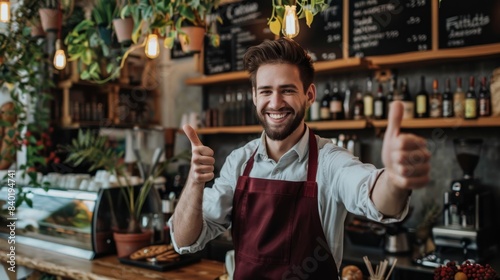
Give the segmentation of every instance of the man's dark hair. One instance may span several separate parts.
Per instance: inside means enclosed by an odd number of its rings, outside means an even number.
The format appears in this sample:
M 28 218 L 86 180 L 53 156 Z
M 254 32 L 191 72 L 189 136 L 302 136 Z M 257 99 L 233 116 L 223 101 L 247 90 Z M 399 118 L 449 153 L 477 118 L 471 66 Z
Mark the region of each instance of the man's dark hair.
M 256 87 L 256 75 L 258 68 L 262 65 L 269 64 L 286 63 L 294 65 L 298 67 L 304 90 L 307 91 L 308 87 L 313 83 L 314 77 L 314 69 L 312 59 L 300 45 L 294 41 L 283 37 L 276 40 L 267 40 L 256 46 L 250 47 L 246 52 L 243 58 L 244 63 L 244 67 L 250 74 L 250 79 L 252 83 L 252 87 Z

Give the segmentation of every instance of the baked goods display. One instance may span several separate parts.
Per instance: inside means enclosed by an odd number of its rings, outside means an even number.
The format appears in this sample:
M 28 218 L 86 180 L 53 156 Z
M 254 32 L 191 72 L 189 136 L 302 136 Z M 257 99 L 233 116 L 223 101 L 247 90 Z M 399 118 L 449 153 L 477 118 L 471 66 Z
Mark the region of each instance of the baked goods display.
M 342 269 L 342 280 L 363 280 L 363 276 L 362 272 L 357 266 L 353 265 L 348 265 Z
M 179 260 L 180 256 L 174 249 L 171 244 L 167 245 L 166 244 L 162 245 L 153 245 L 142 248 L 136 251 L 129 256 L 130 260 L 146 260 L 152 262 L 171 262 Z
M 491 280 L 500 279 L 499 276 L 492 267 L 487 264 L 485 266 L 478 264 L 472 263 L 469 261 L 465 261 L 462 265 L 458 265 L 454 262 L 448 262 L 446 265 L 436 268 L 434 272 L 434 280 Z

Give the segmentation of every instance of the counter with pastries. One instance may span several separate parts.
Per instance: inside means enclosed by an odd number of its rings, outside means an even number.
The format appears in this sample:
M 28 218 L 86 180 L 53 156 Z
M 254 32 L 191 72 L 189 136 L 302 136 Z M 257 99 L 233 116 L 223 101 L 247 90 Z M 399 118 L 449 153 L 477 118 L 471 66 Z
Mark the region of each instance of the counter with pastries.
M 198 262 L 174 269 L 162 272 L 129 265 L 121 264 L 116 256 L 104 256 L 91 261 L 37 248 L 22 244 L 8 244 L 6 240 L 0 238 L 0 260 L 5 268 L 9 267 L 8 261 L 11 259 L 10 246 L 15 246 L 15 262 L 16 268 L 23 266 L 39 271 L 48 273 L 68 279 L 102 279 L 106 280 L 117 279 L 188 279 L 213 280 L 223 274 L 223 263 L 204 259 Z M 10 272 L 8 277 L 12 276 Z

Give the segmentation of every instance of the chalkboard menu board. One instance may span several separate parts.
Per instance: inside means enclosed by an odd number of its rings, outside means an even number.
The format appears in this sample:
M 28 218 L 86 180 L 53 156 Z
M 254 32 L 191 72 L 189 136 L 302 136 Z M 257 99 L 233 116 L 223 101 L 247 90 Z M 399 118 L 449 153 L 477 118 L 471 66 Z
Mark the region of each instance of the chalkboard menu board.
M 305 19 L 300 19 L 299 23 L 300 31 L 298 35 L 293 39 L 305 48 L 306 48 L 314 61 L 320 61 L 342 59 L 342 19 L 343 9 L 342 0 L 332 0 L 329 8 L 315 16 L 310 28 L 307 26 Z
M 439 48 L 443 49 L 476 45 L 495 43 L 500 43 L 500 0 L 478 0 L 474 1 L 466 0 L 442 0 L 439 9 Z
M 173 41 L 175 42 L 174 43 L 170 51 L 171 51 L 171 59 L 176 59 L 181 58 L 190 57 L 194 55 L 194 53 L 187 53 L 182 50 L 182 47 L 179 41 L 177 39 Z
M 244 70 L 243 65 L 242 58 L 248 47 L 257 45 L 267 39 L 273 40 L 275 37 L 268 28 L 267 19 L 271 13 L 271 1 L 265 1 L 253 0 L 251 1 L 243 1 L 231 4 L 224 5 L 219 8 L 218 13 L 221 16 L 223 23 L 218 25 L 217 29 L 221 37 L 221 44 L 219 48 L 214 47 L 209 44 L 205 43 L 204 60 L 204 73 L 208 75 L 212 74 Z
M 360 57 L 393 54 L 416 51 L 430 50 L 432 46 L 431 41 L 432 37 L 431 16 L 432 5 L 431 0 L 407 0 L 403 1 L 385 0 L 360 0 L 358 1 L 349 1 L 349 56 L 355 56 Z M 442 0 L 444 1 L 457 2 L 454 0 Z M 473 1 L 479 2 L 484 0 Z

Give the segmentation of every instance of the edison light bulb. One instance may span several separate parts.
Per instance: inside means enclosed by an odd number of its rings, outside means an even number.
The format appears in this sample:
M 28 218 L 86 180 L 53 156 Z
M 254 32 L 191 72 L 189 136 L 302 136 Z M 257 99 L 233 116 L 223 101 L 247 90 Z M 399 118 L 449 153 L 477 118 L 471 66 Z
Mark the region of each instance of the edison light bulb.
M 59 70 L 61 70 L 65 68 L 66 64 L 66 56 L 61 44 L 61 39 L 57 39 L 56 44 L 56 51 L 54 57 L 53 63 L 55 68 Z
M 0 22 L 9 22 L 10 18 L 10 2 L 8 1 L 2 1 L 0 0 Z
M 297 36 L 299 32 L 299 25 L 298 18 L 296 12 L 296 7 L 295 5 L 289 6 L 290 5 L 285 5 L 285 12 L 282 31 L 285 36 L 289 38 L 292 38 Z
M 158 57 L 160 51 L 160 47 L 158 37 L 156 34 L 149 34 L 147 38 L 145 49 L 145 52 L 146 56 L 152 59 Z

